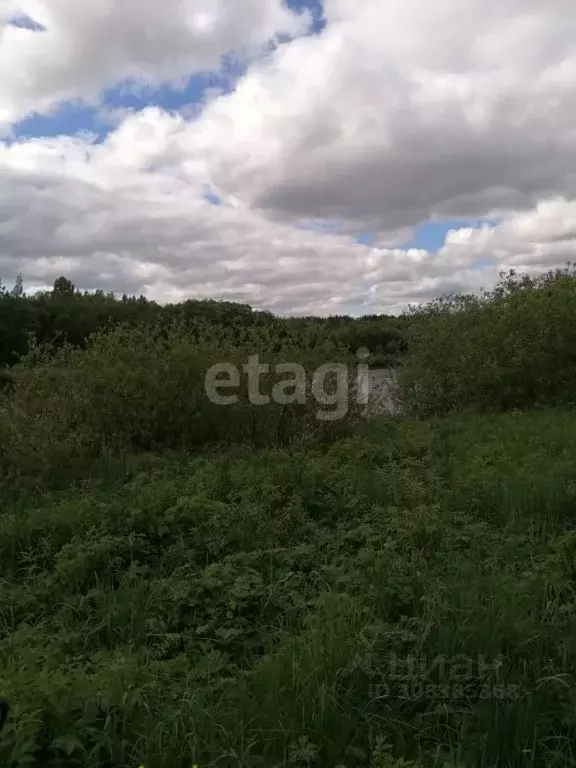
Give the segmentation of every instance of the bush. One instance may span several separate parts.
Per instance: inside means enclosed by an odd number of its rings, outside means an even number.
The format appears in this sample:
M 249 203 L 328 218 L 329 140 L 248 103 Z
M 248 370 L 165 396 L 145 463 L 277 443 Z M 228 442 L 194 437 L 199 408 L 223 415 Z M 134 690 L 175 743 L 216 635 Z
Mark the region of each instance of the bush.
M 65 345 L 56 351 L 33 348 L 27 358 L 14 369 L 15 391 L 4 407 L 9 417 L 3 422 L 0 458 L 6 477 L 30 474 L 45 476 L 57 470 L 76 467 L 108 452 L 129 451 L 190 450 L 214 443 L 246 441 L 255 445 L 279 445 L 299 440 L 329 440 L 343 434 L 358 414 L 353 391 L 349 399 L 352 407 L 341 420 L 323 421 L 317 418 L 318 410 L 330 410 L 329 406 L 319 406 L 311 393 L 312 373 L 323 362 L 345 361 L 345 354 L 328 344 L 313 353 L 288 347 L 271 354 L 266 352 L 269 340 L 265 334 L 248 338 L 242 347 L 227 341 L 225 332 L 208 324 L 193 336 L 177 324 L 166 329 L 120 327 L 109 333 L 97 333 L 84 351 Z M 303 365 L 307 374 L 305 403 L 254 405 L 249 401 L 247 377 L 241 375 L 237 403 L 225 407 L 212 403 L 205 391 L 205 374 L 212 365 L 223 362 L 235 364 L 241 372 L 250 355 L 260 352 L 264 363 L 293 362 Z M 261 392 L 268 395 L 275 383 L 287 376 L 262 376 Z
M 504 275 L 495 289 L 480 296 L 447 296 L 416 311 L 409 329 L 409 349 L 400 378 L 402 397 L 408 409 L 421 415 L 440 414 L 471 407 L 483 410 L 500 410 L 573 403 L 576 396 L 576 269 L 570 268 L 535 278 L 513 274 Z
M 5 394 L 10 394 L 13 392 L 15 385 L 14 377 L 6 370 L 0 370 L 0 393 Z

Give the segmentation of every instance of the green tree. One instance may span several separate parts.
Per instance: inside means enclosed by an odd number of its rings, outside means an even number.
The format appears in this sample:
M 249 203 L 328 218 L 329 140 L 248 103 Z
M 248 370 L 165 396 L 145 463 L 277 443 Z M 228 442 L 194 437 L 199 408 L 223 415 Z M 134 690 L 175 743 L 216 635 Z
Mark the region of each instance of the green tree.
M 55 280 L 53 288 L 53 295 L 74 295 L 75 287 L 73 283 L 68 279 L 62 276 Z
M 19 273 L 16 278 L 16 280 L 11 292 L 11 296 L 15 298 L 22 298 L 24 294 L 23 285 L 23 278 L 21 273 Z

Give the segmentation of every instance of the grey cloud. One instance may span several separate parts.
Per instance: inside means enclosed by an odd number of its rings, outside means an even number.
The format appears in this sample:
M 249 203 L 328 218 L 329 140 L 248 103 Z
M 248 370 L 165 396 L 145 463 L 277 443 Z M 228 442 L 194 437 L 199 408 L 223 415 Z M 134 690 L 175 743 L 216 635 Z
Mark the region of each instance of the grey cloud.
M 0 145 L 0 275 L 5 283 L 22 270 L 27 286 L 48 286 L 62 272 L 82 287 L 146 294 L 160 301 L 194 296 L 242 301 L 281 313 L 322 314 L 352 310 L 395 311 L 448 291 L 478 290 L 494 283 L 501 268 L 527 268 L 536 271 L 564 264 L 576 248 L 576 129 L 576 15 L 567 0 L 551 0 L 544 6 L 531 0 L 502 0 L 488 9 L 481 1 L 425 0 L 326 0 L 327 30 L 320 36 L 295 39 L 251 66 L 231 94 L 215 96 L 199 111 L 173 116 L 154 108 L 121 117 L 106 141 L 96 146 L 87 138 L 36 139 Z M 188 11 L 206 7 L 197 0 L 181 0 L 170 17 L 146 1 L 140 19 L 134 19 L 134 0 L 124 0 L 108 10 L 127 38 L 111 32 L 110 69 L 96 50 L 111 23 L 107 16 L 87 22 L 95 3 L 75 4 L 72 16 L 63 18 L 71 0 L 51 2 L 55 33 L 69 48 L 39 47 L 7 48 L 13 72 L 0 85 L 0 108 L 15 114 L 35 105 L 44 110 L 64 93 L 93 95 L 103 83 L 140 67 L 146 78 L 158 81 L 194 67 L 210 66 L 222 50 L 240 40 L 252 42 L 299 22 L 270 0 L 212 6 L 221 17 L 214 34 L 184 56 L 181 25 Z M 452 232 L 438 253 L 395 248 L 420 221 L 432 217 L 498 217 L 497 226 Z M 318 218 L 341 222 L 340 232 L 317 232 L 298 225 Z M 376 249 L 354 243 L 352 234 L 362 229 L 376 232 Z M 223 200 L 221 206 L 208 205 L 202 194 L 209 183 Z M 80 53 L 93 52 L 77 69 L 68 66 Z M 268 9 L 253 31 L 246 31 L 261 8 Z M 158 15 L 158 36 L 146 37 Z
M 327 16 L 336 20 L 321 37 L 298 41 L 250 70 L 234 93 L 211 104 L 181 138 L 191 154 L 200 145 L 216 185 L 281 220 L 309 217 L 346 219 L 350 225 L 383 233 L 438 215 L 482 216 L 494 211 L 528 210 L 547 197 L 576 194 L 573 117 L 576 107 L 576 17 L 566 0 L 553 0 L 544 7 L 540 3 L 511 0 L 491 6 L 490 14 L 479 0 L 459 5 L 449 0 L 431 4 L 418 0 L 384 3 L 374 1 L 362 3 L 327 3 Z

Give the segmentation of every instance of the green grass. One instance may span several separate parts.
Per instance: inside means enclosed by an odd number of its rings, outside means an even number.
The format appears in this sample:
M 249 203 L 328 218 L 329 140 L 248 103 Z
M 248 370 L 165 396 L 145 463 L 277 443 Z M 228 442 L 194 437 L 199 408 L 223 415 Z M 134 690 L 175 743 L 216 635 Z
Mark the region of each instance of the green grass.
M 24 498 L 4 498 L 0 518 L 0 692 L 13 704 L 9 721 L 0 738 L 0 765 L 176 768 L 300 766 L 374 768 L 408 765 L 482 767 L 576 765 L 576 699 L 572 674 L 576 666 L 576 413 L 557 409 L 495 416 L 469 416 L 426 422 L 375 422 L 330 446 L 273 448 L 256 451 L 240 446 L 195 456 L 142 454 L 103 459 L 69 491 L 32 491 Z

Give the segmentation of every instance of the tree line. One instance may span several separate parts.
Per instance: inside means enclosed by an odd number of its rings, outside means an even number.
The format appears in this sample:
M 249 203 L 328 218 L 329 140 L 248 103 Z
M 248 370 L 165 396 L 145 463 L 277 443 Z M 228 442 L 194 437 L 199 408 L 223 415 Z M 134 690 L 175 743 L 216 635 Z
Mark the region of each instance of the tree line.
M 392 365 L 406 349 L 405 332 L 406 318 L 377 315 L 356 319 L 348 316 L 318 317 L 278 317 L 267 311 L 254 310 L 250 305 L 224 301 L 191 299 L 177 304 L 160 304 L 141 296 L 116 295 L 112 292 L 78 290 L 70 279 L 62 276 L 55 280 L 52 290 L 26 294 L 23 279 L 19 274 L 11 290 L 0 281 L 0 370 L 10 368 L 28 354 L 32 346 L 59 348 L 66 343 L 76 348 L 83 348 L 95 333 L 122 325 L 168 328 L 179 322 L 190 329 L 199 324 L 223 328 L 241 344 L 256 330 L 265 331 L 269 337 L 271 350 L 279 346 L 285 347 L 290 340 L 294 346 L 308 349 L 332 344 L 339 348 L 345 347 L 352 354 L 363 346 L 371 353 L 370 362 L 375 365 Z

